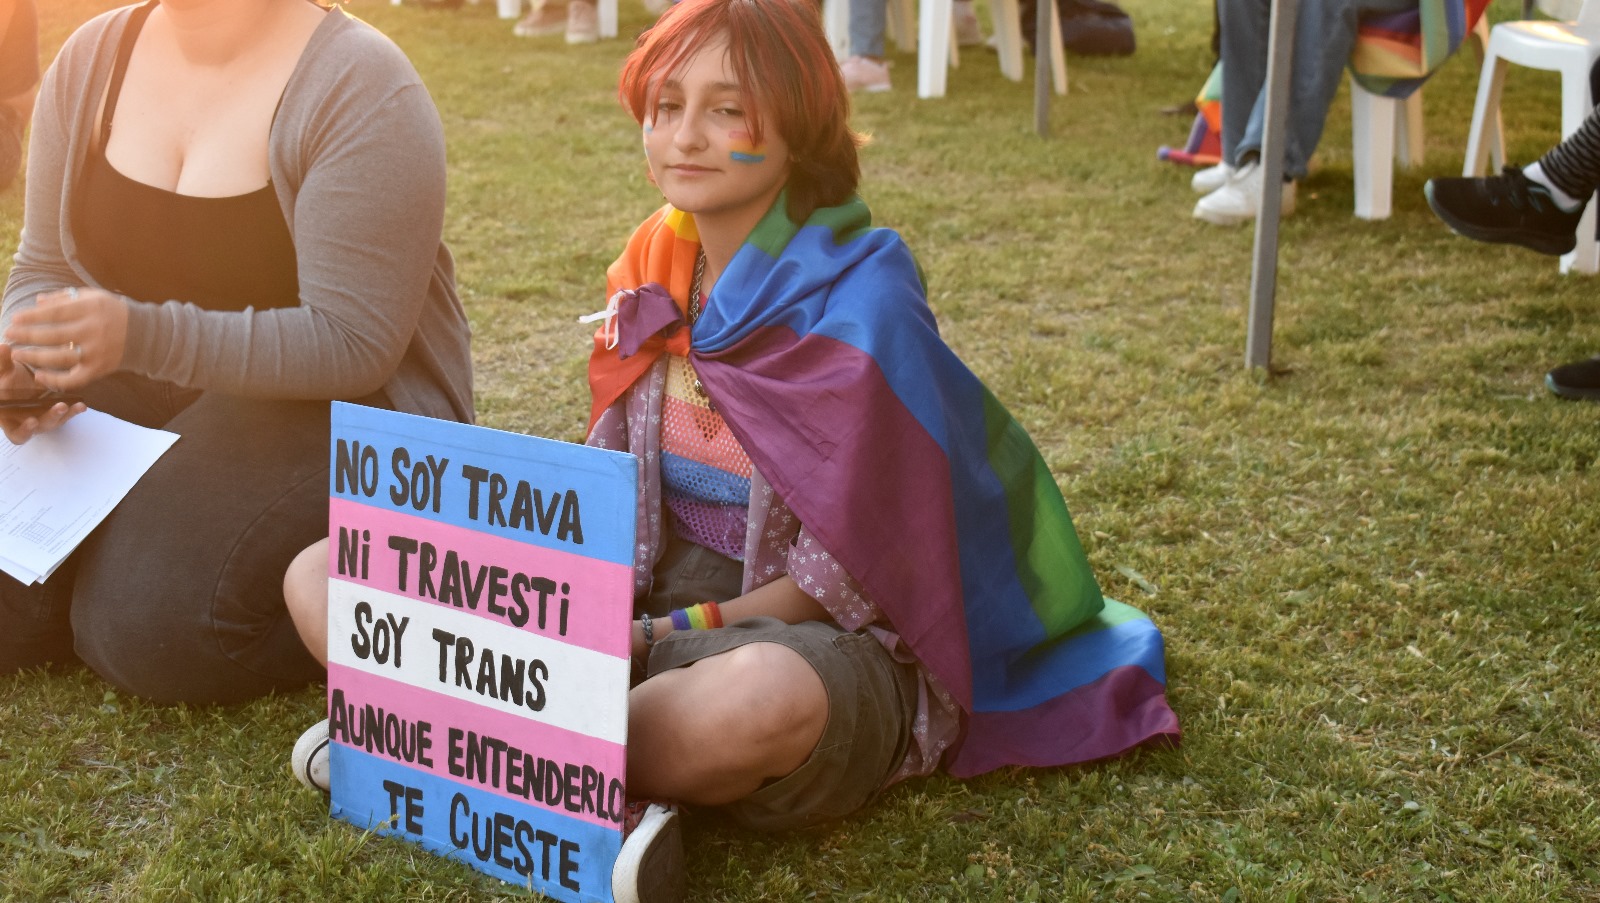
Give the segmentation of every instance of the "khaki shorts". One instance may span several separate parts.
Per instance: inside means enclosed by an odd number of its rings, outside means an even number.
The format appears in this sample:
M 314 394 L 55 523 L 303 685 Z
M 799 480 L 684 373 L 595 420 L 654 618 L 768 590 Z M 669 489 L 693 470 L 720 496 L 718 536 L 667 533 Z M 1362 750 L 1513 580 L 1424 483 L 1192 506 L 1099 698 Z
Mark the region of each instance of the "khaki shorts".
M 810 826 L 848 815 L 872 801 L 903 762 L 909 748 L 918 695 L 916 666 L 896 662 L 876 639 L 866 632 L 847 632 L 832 622 L 807 622 L 792 626 L 772 617 L 748 618 L 714 630 L 670 632 L 653 646 L 646 671 L 650 677 L 755 642 L 778 643 L 799 653 L 821 678 L 828 696 L 828 720 L 818 745 L 800 769 L 768 783 L 750 795 L 722 808 L 735 820 L 752 829 L 772 831 Z M 675 583 L 701 584 L 711 571 L 731 566 L 737 575 L 740 564 L 693 545 L 687 553 L 671 548 L 657 572 L 651 600 L 679 595 L 668 587 Z M 688 592 L 692 602 L 677 601 L 677 607 L 708 599 L 723 601 L 738 593 L 737 580 L 730 595 L 699 593 L 719 581 L 714 578 Z M 682 582 L 674 578 L 686 569 L 694 574 Z

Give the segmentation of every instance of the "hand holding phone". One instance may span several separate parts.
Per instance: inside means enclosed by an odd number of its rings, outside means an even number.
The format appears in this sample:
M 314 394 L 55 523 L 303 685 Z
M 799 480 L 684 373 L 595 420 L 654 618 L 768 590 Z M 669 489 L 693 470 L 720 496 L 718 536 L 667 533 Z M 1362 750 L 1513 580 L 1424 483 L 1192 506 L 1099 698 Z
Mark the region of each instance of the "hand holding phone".
M 81 396 L 74 394 L 49 391 L 34 391 L 21 394 L 0 391 L 0 412 L 26 416 L 42 414 L 50 410 L 57 404 L 75 405 L 83 400 Z

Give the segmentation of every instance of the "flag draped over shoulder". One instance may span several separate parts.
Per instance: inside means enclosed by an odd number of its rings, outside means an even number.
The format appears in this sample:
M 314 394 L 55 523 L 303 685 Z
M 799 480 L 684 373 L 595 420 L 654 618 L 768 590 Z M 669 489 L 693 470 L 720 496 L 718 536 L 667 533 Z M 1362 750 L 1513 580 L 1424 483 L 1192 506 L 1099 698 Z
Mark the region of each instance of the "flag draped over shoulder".
M 945 762 L 951 774 L 968 776 L 1006 765 L 1062 765 L 1116 755 L 1153 738 L 1178 739 L 1177 719 L 1166 703 L 1162 636 L 1145 615 L 1101 596 L 1056 483 L 1027 433 L 939 337 L 917 266 L 896 232 L 870 228 L 870 212 L 858 198 L 793 224 L 781 196 L 718 279 L 687 351 L 710 398 L 763 476 L 807 528 L 862 586 L 918 657 L 955 697 L 968 716 L 966 736 Z M 648 283 L 664 286 L 683 311 L 699 240 L 691 217 L 668 206 L 643 223 L 608 273 L 609 290 L 625 308 Z M 621 342 L 639 350 L 623 359 L 601 331 L 589 366 L 596 418 L 665 352 L 682 353 L 690 337 L 676 322 L 646 339 Z M 625 333 L 630 311 L 618 313 Z
M 1420 0 L 1417 9 L 1391 13 L 1369 14 L 1362 17 L 1348 66 L 1353 76 L 1368 92 L 1395 98 L 1405 98 L 1415 91 L 1461 44 L 1476 26 L 1490 0 Z

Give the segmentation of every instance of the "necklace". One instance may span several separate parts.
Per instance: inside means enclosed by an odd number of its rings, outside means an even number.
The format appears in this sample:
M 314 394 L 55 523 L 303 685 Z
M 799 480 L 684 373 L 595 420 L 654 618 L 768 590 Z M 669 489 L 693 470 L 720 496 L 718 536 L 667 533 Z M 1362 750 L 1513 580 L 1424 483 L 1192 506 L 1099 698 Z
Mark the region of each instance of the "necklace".
M 702 284 L 706 260 L 703 248 L 697 252 L 689 299 L 689 321 L 691 328 L 699 319 L 701 312 L 701 298 Z M 694 374 L 693 389 L 700 398 L 706 401 L 709 408 L 714 411 L 716 406 L 711 402 L 691 361 L 689 362 L 690 370 Z
M 706 259 L 704 251 L 700 249 L 697 253 L 688 303 L 689 309 L 689 321 L 691 326 L 697 321 L 701 313 L 701 291 Z

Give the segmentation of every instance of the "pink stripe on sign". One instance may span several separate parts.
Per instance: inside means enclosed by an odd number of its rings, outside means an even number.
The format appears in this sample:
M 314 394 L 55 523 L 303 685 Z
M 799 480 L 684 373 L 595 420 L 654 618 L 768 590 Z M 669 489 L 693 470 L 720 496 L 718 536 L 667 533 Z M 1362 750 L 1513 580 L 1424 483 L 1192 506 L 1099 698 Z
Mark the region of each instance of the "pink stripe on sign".
M 329 577 L 437 604 L 620 658 L 631 654 L 633 567 L 527 544 L 341 498 L 330 498 Z M 344 573 L 339 572 L 342 530 L 369 536 Z M 405 555 L 389 544 L 392 536 L 431 544 L 436 558 L 431 568 L 423 568 L 425 548 Z M 405 564 L 404 584 L 400 581 L 402 560 Z M 565 604 L 565 628 L 562 632 L 563 599 Z
M 626 747 L 528 719 L 518 718 L 489 708 L 466 705 L 445 696 L 332 663 L 327 670 L 331 740 L 437 777 L 597 825 L 617 827 L 625 805 Z M 366 705 L 383 711 L 386 728 L 369 736 L 364 717 Z M 349 729 L 341 731 L 334 727 L 334 701 L 343 697 Z M 423 751 L 416 740 L 424 723 L 432 745 Z

